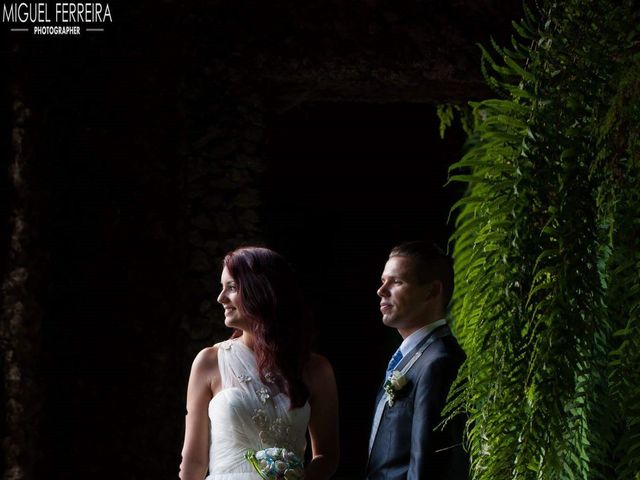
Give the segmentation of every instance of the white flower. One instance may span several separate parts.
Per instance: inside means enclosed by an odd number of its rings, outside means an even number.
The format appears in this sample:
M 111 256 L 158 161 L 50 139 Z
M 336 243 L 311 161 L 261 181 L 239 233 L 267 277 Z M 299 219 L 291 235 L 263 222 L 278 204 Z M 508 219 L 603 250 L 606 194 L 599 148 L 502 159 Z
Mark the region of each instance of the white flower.
M 284 462 L 279 460 L 275 462 L 275 468 L 278 473 L 283 474 L 287 468 L 287 464 Z
M 264 429 L 268 427 L 269 420 L 265 412 L 261 409 L 255 409 L 253 417 L 252 415 L 252 419 L 255 423 L 260 429 Z
M 407 381 L 405 376 L 401 372 L 394 370 L 390 376 L 389 381 L 392 387 L 395 391 L 399 391 L 406 385 Z
M 268 460 L 266 459 L 260 459 L 258 465 L 261 471 L 266 472 L 268 472 L 270 469 L 270 464 Z
M 287 451 L 285 455 L 285 457 L 286 461 L 291 462 L 297 461 L 297 457 L 295 453 L 292 451 Z
M 407 380 L 403 373 L 396 370 L 394 370 L 391 374 L 387 380 L 384 385 L 385 395 L 386 401 L 389 407 L 393 406 L 397 392 L 398 392 L 407 384 Z
M 281 449 L 279 448 L 272 447 L 265 450 L 265 451 L 268 456 L 275 458 L 280 456 L 281 454 Z
M 303 472 L 299 469 L 287 469 L 284 474 L 284 476 L 285 480 L 297 480 L 303 477 Z
M 270 397 L 270 394 L 268 390 L 264 388 L 261 388 L 256 392 L 259 398 L 264 405 Z

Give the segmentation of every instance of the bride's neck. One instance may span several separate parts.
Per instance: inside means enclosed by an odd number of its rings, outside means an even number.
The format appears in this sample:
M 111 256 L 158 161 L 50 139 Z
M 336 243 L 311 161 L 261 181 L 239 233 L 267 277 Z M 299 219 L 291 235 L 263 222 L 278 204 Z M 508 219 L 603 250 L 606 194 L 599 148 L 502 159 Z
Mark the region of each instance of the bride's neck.
M 245 344 L 248 348 L 253 349 L 253 343 L 254 345 L 253 337 L 249 332 L 243 331 L 241 336 L 237 339 Z

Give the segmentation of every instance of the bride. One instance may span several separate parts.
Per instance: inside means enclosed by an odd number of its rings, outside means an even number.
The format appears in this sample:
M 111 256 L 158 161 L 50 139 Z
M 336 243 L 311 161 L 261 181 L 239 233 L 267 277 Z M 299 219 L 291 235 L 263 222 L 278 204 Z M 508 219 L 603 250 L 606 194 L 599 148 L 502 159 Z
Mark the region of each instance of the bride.
M 245 456 L 247 452 L 279 447 L 295 453 L 299 459 L 304 460 L 307 429 L 311 445 L 311 459 L 304 469 L 305 480 L 328 479 L 335 472 L 338 460 L 338 407 L 336 386 L 332 367 L 326 358 L 310 352 L 310 332 L 297 282 L 290 267 L 283 257 L 268 248 L 246 247 L 230 252 L 224 259 L 221 280 L 222 289 L 217 300 L 224 308 L 225 325 L 235 329 L 231 339 L 204 349 L 196 357 L 193 363 L 188 384 L 185 434 L 180 473 L 181 480 L 258 480 L 259 476 Z

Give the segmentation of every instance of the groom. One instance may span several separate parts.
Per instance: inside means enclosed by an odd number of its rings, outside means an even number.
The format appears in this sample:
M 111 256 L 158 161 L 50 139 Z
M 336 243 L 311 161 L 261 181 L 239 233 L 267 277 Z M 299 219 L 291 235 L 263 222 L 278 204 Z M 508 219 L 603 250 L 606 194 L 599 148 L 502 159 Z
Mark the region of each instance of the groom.
M 462 431 L 465 419 L 459 417 L 448 423 L 444 429 L 438 428 L 450 388 L 466 356 L 453 336 L 444 317 L 453 289 L 453 271 L 450 260 L 437 246 L 421 241 L 414 241 L 401 244 L 392 249 L 381 277 L 382 284 L 378 290 L 383 324 L 397 330 L 404 340 L 389 363 L 386 376 L 388 389 L 380 388 L 376 402 L 376 408 L 369 445 L 367 480 L 415 480 L 468 479 L 468 457 L 462 446 Z

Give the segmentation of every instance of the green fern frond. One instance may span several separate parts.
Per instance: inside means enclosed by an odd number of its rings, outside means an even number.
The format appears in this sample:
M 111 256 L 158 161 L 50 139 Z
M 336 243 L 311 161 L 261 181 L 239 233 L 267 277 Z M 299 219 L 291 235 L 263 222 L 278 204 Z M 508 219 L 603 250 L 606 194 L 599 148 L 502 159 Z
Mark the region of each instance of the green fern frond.
M 640 299 L 640 189 L 640 73 L 636 51 L 640 36 L 632 1 L 587 2 L 572 0 L 563 3 L 543 2 L 535 14 L 525 4 L 525 18 L 514 25 L 515 36 L 509 49 L 493 43 L 494 56 L 481 46 L 481 69 L 488 83 L 500 98 L 470 103 L 475 121 L 472 145 L 460 161 L 450 167 L 450 180 L 466 183 L 468 192 L 452 208 L 456 229 L 452 237 L 455 276 L 455 293 L 451 310 L 457 334 L 468 355 L 453 389 L 455 395 L 446 412 L 468 412 L 467 435 L 474 479 L 560 479 L 635 478 L 639 476 L 640 440 L 640 388 L 640 335 L 638 319 Z

